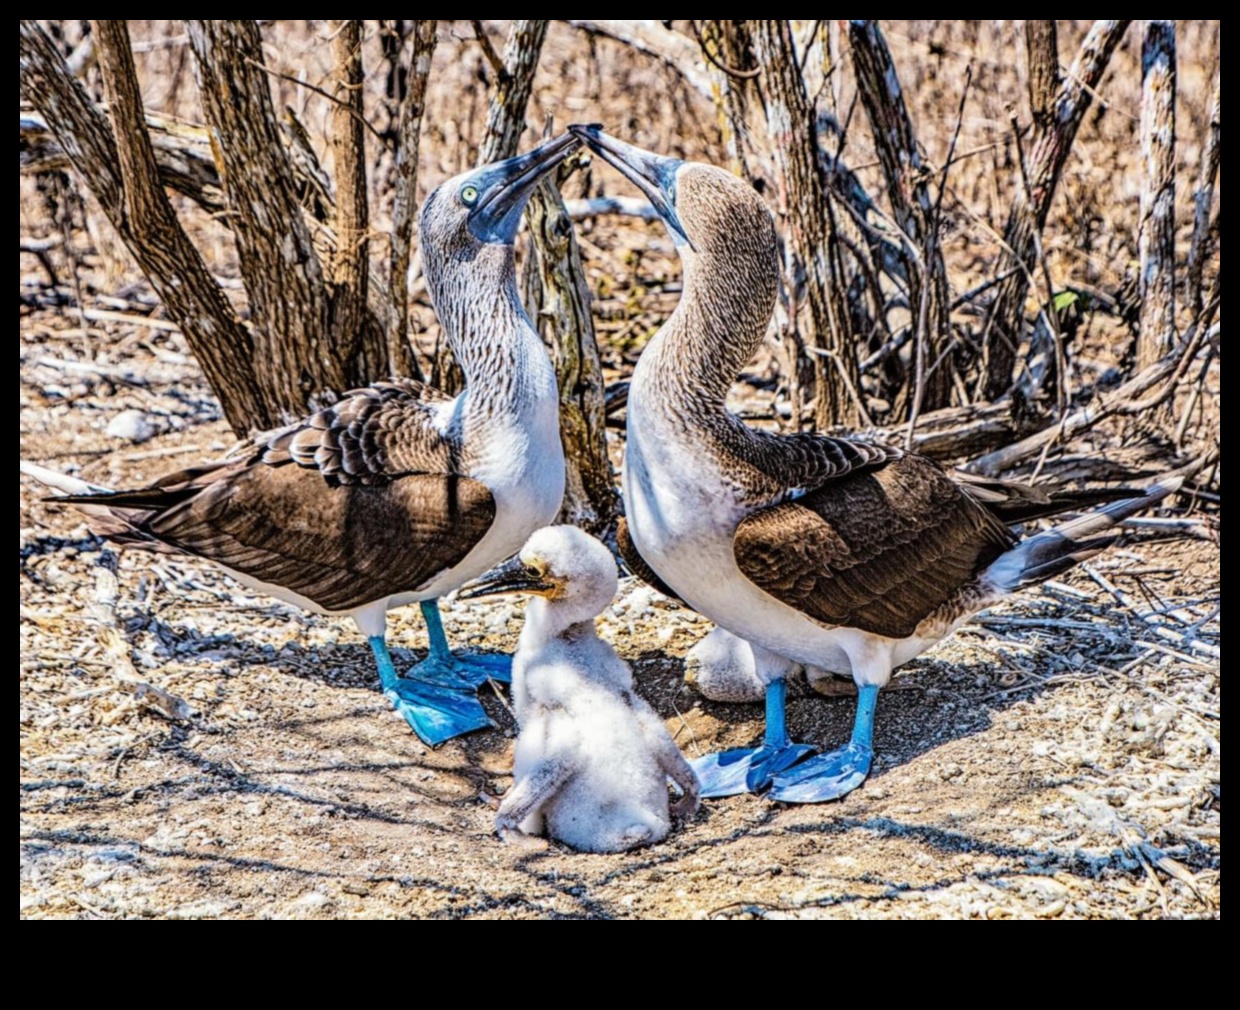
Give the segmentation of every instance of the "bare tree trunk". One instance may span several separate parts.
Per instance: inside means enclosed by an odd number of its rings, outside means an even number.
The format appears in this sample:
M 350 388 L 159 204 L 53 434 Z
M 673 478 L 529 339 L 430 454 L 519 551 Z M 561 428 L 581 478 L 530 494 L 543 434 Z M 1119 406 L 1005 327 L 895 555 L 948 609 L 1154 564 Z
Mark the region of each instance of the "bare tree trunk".
M 810 340 L 815 376 L 815 423 L 820 428 L 861 423 L 865 412 L 860 396 L 855 343 L 835 267 L 839 264 L 838 250 L 833 249 L 833 234 L 821 172 L 815 115 L 804 87 L 787 20 L 754 20 L 746 25 L 759 67 L 758 81 L 765 107 L 769 135 L 773 145 L 780 192 L 786 209 L 792 269 L 788 271 L 787 288 L 793 299 L 802 279 L 813 330 Z M 790 326 L 797 326 L 795 310 L 789 312 Z
M 1194 318 L 1200 314 L 1204 306 L 1203 289 L 1203 273 L 1205 261 L 1209 254 L 1211 222 L 1215 185 L 1221 159 L 1221 69 L 1216 73 L 1212 89 L 1211 113 L 1203 148 L 1199 181 L 1194 196 L 1194 224 L 1187 265 L 1187 296 Z
M 1175 342 L 1174 313 L 1174 245 L 1175 129 L 1176 67 L 1174 20 L 1152 20 L 1147 23 L 1142 50 L 1143 79 L 1142 84 L 1141 125 L 1143 173 L 1141 190 L 1139 244 L 1140 263 L 1139 286 L 1141 301 L 1137 357 L 1139 369 L 1150 366 L 1168 353 Z
M 260 386 L 283 415 L 301 416 L 318 393 L 342 390 L 349 383 L 343 363 L 352 358 L 353 347 L 333 347 L 329 326 L 329 299 L 322 268 L 300 209 L 290 161 L 281 139 L 262 58 L 262 45 L 256 21 L 187 20 L 185 24 L 194 61 L 196 81 L 221 166 L 231 211 L 238 217 L 234 225 L 241 271 L 249 298 L 255 348 L 254 366 Z
M 527 106 L 538 61 L 548 25 L 547 20 L 518 20 L 513 23 L 503 53 L 503 67 L 499 74 L 496 92 L 489 107 L 485 138 L 480 146 L 478 161 L 480 165 L 514 156 L 518 151 L 521 133 L 525 130 Z
M 329 269 L 331 286 L 330 311 L 331 345 L 337 348 L 357 348 L 357 356 L 346 357 L 347 379 L 356 382 L 386 367 L 387 351 L 385 335 L 374 323 L 367 306 L 369 272 L 368 239 L 369 221 L 362 84 L 364 79 L 361 48 L 362 26 L 359 20 L 331 21 L 331 53 L 333 64 L 333 104 L 331 116 L 331 136 L 336 173 L 335 246 Z
M 386 293 L 378 314 L 368 306 L 371 290 L 365 245 L 368 223 L 360 99 L 357 25 L 346 23 L 336 35 L 340 95 L 334 129 L 342 196 L 338 206 L 309 144 L 300 141 L 295 120 L 289 130 L 300 159 L 295 168 L 275 119 L 255 25 L 251 22 L 187 23 L 209 125 L 206 131 L 143 114 L 125 22 L 98 22 L 93 32 L 116 134 L 75 81 L 37 22 L 21 24 L 21 93 L 44 114 L 56 143 L 39 123 L 22 124 L 22 163 L 37 171 L 68 161 L 83 186 L 94 195 L 186 337 L 238 435 L 304 414 L 318 395 L 333 396 L 347 386 L 389 375 L 387 339 L 378 320 L 386 313 Z M 180 225 L 162 189 L 166 185 L 188 195 L 224 221 L 235 233 L 252 325 L 242 324 Z M 322 261 L 329 263 L 334 277 L 324 278 Z M 341 241 L 331 225 L 348 234 Z
M 748 75 L 755 70 L 744 21 L 728 20 L 710 20 L 703 24 L 701 45 L 714 47 L 720 66 L 714 66 L 711 72 L 712 94 L 717 120 L 729 157 L 731 172 L 752 182 L 756 178 L 751 153 L 748 149 L 750 107 L 748 97 L 749 78 L 737 78 L 722 68 L 734 68 Z
M 417 207 L 417 173 L 421 123 L 425 108 L 428 77 L 437 38 L 438 20 L 426 19 L 413 22 L 413 48 L 396 139 L 389 279 L 391 309 L 388 330 L 388 361 L 395 373 L 421 379 L 423 375 L 410 346 L 408 334 L 409 305 L 408 276 L 410 267 L 412 234 Z
M 925 365 L 921 372 L 920 404 L 929 410 L 949 405 L 952 388 L 952 366 L 945 353 L 950 336 L 950 301 L 945 264 L 934 218 L 935 201 L 931 197 L 929 183 L 934 173 L 922 159 L 891 54 L 876 21 L 850 21 L 850 36 L 860 95 L 867 112 L 897 223 L 917 253 L 906 257 L 905 270 L 910 282 L 910 305 L 918 307 L 918 339 L 923 343 L 918 353 Z
M 995 271 L 997 275 L 1010 274 L 1000 287 L 987 319 L 984 344 L 987 359 L 984 396 L 995 400 L 1011 386 L 1017 351 L 1022 335 L 1024 305 L 1036 259 L 1036 237 L 1044 226 L 1057 183 L 1095 89 L 1131 20 L 1107 20 L 1094 23 L 1055 97 L 1046 129 L 1035 128 L 1033 144 L 1028 156 L 1029 197 L 1023 186 L 1017 188 L 1003 237 L 1006 248 Z
M 141 102 L 124 22 L 99 22 L 96 29 L 105 35 L 107 54 L 101 57 L 113 116 L 118 124 L 116 137 L 83 88 L 76 82 L 50 39 L 36 21 L 19 21 L 19 92 L 43 114 L 79 179 L 94 193 L 108 218 L 145 273 L 174 321 L 178 324 L 220 400 L 224 414 L 236 432 L 244 433 L 254 426 L 269 426 L 275 421 L 254 378 L 252 364 L 254 353 L 250 338 L 176 218 L 160 184 L 153 151 L 143 125 Z
M 530 199 L 526 214 L 530 232 L 533 257 L 526 276 L 527 307 L 552 351 L 559 393 L 561 435 L 566 459 L 565 496 L 560 520 L 599 532 L 610 526 L 620 511 L 605 434 L 604 384 L 591 311 L 589 288 L 572 224 L 556 186 L 549 177 L 541 182 Z
M 1061 76 L 1058 59 L 1057 25 L 1055 20 L 1026 20 L 1023 25 L 1026 50 L 1029 95 L 1032 118 L 1038 129 L 1043 130 L 1050 128 L 1054 111 L 1055 97 L 1060 88 Z

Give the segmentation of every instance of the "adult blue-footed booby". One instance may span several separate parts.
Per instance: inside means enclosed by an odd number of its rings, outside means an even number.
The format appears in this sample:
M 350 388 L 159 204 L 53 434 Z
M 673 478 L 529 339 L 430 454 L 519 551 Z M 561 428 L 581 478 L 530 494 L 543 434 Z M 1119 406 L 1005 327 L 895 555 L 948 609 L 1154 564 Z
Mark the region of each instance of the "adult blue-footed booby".
M 676 309 L 643 351 L 630 384 L 623 483 L 628 523 L 619 538 L 637 575 L 647 570 L 684 601 L 730 632 L 782 659 L 854 677 L 859 702 L 850 743 L 807 761 L 814 748 L 790 742 L 785 725 L 785 661 L 754 663 L 766 686 L 766 731 L 763 746 L 700 758 L 693 764 L 707 797 L 771 788 L 771 797 L 788 802 L 824 801 L 842 796 L 863 782 L 871 765 L 876 698 L 894 669 L 945 637 L 967 616 L 1018 588 L 1062 571 L 1112 542 L 1105 530 L 1175 489 L 1174 480 L 1022 541 L 1006 524 L 1081 506 L 1081 494 L 1039 501 L 1036 490 L 954 480 L 929 458 L 862 441 L 805 433 L 780 436 L 750 429 L 724 408 L 728 387 L 759 346 L 773 307 L 777 284 L 776 232 L 769 211 L 751 187 L 720 168 L 658 156 L 609 137 L 594 126 L 569 128 L 639 187 L 663 217 L 677 245 L 684 272 L 683 295 Z
M 671 816 L 689 817 L 698 807 L 698 781 L 653 709 L 634 691 L 631 669 L 596 633 L 593 620 L 611 602 L 617 587 L 617 568 L 610 552 L 599 541 L 575 527 L 561 525 L 536 531 L 512 561 L 495 569 L 461 592 L 462 599 L 499 592 L 526 592 L 536 597 L 528 606 L 513 665 L 512 699 L 520 729 L 515 748 L 514 782 L 497 810 L 496 829 L 505 840 L 516 841 L 545 833 L 581 851 L 616 852 L 663 840 L 671 828 Z M 682 791 L 679 799 L 669 806 L 668 778 Z
M 351 615 L 373 649 L 384 692 L 421 738 L 430 745 L 490 724 L 475 691 L 488 675 L 508 680 L 508 657 L 460 657 L 450 653 L 435 600 L 513 554 L 533 531 L 554 520 L 563 497 L 564 475 L 555 374 L 543 345 L 522 307 L 516 285 L 513 242 L 525 204 L 537 181 L 579 145 L 567 133 L 526 154 L 465 173 L 443 183 L 427 198 L 420 215 L 421 249 L 430 295 L 450 345 L 465 374 L 466 390 L 455 398 L 411 380 L 394 380 L 351 391 L 309 418 L 247 444 L 226 460 L 165 476 L 147 488 L 114 492 L 37 468 L 22 468 L 70 495 L 62 499 L 94 516 L 96 529 L 121 543 L 191 554 L 214 562 L 242 583 L 315 612 Z M 420 601 L 430 635 L 430 654 L 404 677 L 398 675 L 384 639 L 387 609 Z

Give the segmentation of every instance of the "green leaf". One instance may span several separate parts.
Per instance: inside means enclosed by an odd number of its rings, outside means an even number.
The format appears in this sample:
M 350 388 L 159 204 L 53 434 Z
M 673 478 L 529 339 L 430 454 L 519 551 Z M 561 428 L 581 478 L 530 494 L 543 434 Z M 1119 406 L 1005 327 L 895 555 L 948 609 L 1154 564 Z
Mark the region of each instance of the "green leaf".
M 1055 294 L 1053 301 L 1056 312 L 1062 312 L 1080 301 L 1080 296 L 1075 292 L 1070 290 L 1066 290 Z

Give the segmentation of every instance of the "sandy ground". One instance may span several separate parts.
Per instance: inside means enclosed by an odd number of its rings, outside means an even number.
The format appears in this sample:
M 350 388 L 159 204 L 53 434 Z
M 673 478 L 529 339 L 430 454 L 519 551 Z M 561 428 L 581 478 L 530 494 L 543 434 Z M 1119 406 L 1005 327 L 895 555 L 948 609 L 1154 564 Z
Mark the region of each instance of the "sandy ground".
M 835 805 L 787 807 L 753 796 L 707 803 L 697 818 L 662 845 L 617 857 L 516 851 L 498 842 L 479 794 L 507 788 L 514 724 L 499 690 L 483 698 L 498 727 L 429 751 L 385 705 L 366 646 L 349 622 L 317 618 L 246 592 L 201 563 L 129 553 L 120 557 L 117 648 L 132 659 L 137 678 L 182 700 L 193 713 L 171 720 L 135 693 L 100 632 L 97 585 L 103 548 L 72 510 L 42 504 L 32 482 L 20 486 L 20 916 L 38 918 L 1206 918 L 1219 916 L 1221 857 L 1219 618 L 1219 550 L 1207 521 L 1201 538 L 1127 544 L 1060 584 L 1030 592 L 968 624 L 948 643 L 908 667 L 879 703 L 876 769 L 865 786 Z M 134 483 L 223 450 L 230 441 L 195 368 L 161 332 L 141 330 L 92 352 L 93 362 L 80 371 L 39 362 L 81 358 L 72 335 L 42 329 L 38 312 L 21 326 L 21 455 L 105 483 Z M 711 705 L 682 683 L 682 657 L 710 625 L 629 580 L 599 627 L 634 666 L 639 685 L 689 755 L 760 738 L 761 707 Z M 484 651 L 511 650 L 521 623 L 518 601 L 444 608 L 453 642 Z M 803 693 L 790 704 L 791 729 L 801 739 L 832 746 L 848 736 L 853 701 Z M 426 645 L 416 607 L 392 614 L 390 635 L 399 663 L 411 663 Z M 137 445 L 105 432 L 124 409 L 136 409 L 163 434 Z

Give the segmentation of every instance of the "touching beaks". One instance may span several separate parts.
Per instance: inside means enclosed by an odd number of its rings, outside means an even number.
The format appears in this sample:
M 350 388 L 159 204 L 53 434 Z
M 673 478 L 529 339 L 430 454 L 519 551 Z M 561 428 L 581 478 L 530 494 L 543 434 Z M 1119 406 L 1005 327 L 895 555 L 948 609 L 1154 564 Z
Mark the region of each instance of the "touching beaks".
M 556 167 L 581 144 L 580 138 L 567 132 L 522 155 L 485 166 L 469 176 L 458 190 L 463 194 L 472 188 L 478 201 L 469 210 L 468 227 L 476 238 L 487 243 L 512 244 L 525 206 L 534 188 L 544 175 Z
M 684 163 L 679 159 L 662 156 L 626 143 L 603 132 L 599 124 L 573 124 L 568 127 L 569 133 L 578 138 L 635 184 L 646 196 L 664 221 L 677 244 L 686 244 L 694 248 L 675 210 L 677 172 Z
M 545 580 L 542 574 L 523 563 L 519 557 L 515 557 L 490 570 L 458 592 L 458 600 L 473 599 L 485 596 L 519 592 L 541 595 L 548 595 L 556 590 L 556 586 Z

